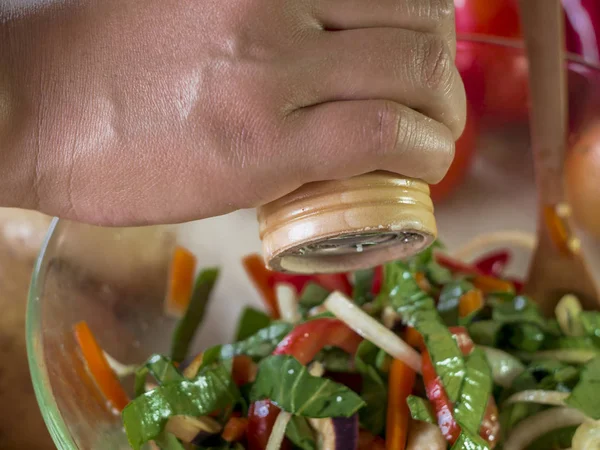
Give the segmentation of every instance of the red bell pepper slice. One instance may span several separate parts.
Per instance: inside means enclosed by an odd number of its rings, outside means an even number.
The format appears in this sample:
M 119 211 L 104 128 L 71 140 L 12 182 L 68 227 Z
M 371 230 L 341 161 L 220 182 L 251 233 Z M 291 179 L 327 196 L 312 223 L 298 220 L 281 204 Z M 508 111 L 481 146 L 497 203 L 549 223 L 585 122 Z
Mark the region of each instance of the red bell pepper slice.
M 279 413 L 280 409 L 268 400 L 259 400 L 250 405 L 248 412 L 248 424 L 246 430 L 246 435 L 248 450 L 265 450 L 273 427 Z M 291 449 L 291 445 L 287 439 L 282 444 L 281 449 Z
M 278 345 L 273 352 L 274 355 L 292 355 L 303 364 L 307 364 L 326 346 L 333 346 L 338 347 L 351 354 L 355 353 L 362 339 L 359 335 L 338 319 L 330 318 L 322 318 L 302 323 L 294 328 Z
M 484 274 L 487 275 L 497 277 L 501 277 L 503 272 L 510 260 L 510 253 L 506 250 L 500 250 L 484 255 L 476 260 L 473 265 Z
M 437 262 L 441 265 L 445 267 L 454 273 L 460 273 L 474 275 L 483 275 L 483 272 L 476 267 L 450 257 L 447 255 L 440 253 L 435 253 L 435 257 Z
M 382 287 L 384 276 L 384 271 L 383 266 L 378 266 L 374 268 L 374 273 L 372 283 L 372 288 L 371 293 L 374 295 L 378 295 L 380 292 Z

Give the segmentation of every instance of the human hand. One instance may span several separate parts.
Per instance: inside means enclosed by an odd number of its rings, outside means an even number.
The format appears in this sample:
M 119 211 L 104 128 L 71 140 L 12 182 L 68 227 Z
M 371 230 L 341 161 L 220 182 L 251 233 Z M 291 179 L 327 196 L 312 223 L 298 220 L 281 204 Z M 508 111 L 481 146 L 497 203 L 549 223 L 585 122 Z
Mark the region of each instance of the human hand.
M 11 144 L 0 181 L 0 201 L 6 205 L 30 207 L 51 214 L 96 224 L 125 225 L 180 222 L 257 206 L 282 196 L 307 182 L 347 177 L 382 169 L 434 183 L 442 178 L 452 160 L 455 142 L 465 123 L 465 93 L 454 63 L 455 46 L 453 0 L 347 0 L 276 2 L 269 0 L 184 0 L 82 0 L 73 7 L 57 2 L 35 10 L 0 11 L 0 67 L 7 67 L 9 119 L 4 133 Z

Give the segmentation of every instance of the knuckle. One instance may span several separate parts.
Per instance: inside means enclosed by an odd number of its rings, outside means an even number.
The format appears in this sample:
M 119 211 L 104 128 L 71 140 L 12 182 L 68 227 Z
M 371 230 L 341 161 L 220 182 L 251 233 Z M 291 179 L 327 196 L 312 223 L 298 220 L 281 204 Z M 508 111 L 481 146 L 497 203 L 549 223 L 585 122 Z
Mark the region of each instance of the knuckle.
M 390 101 L 383 101 L 376 114 L 377 121 L 376 125 L 375 144 L 375 152 L 379 154 L 386 155 L 395 152 L 399 145 L 399 140 L 403 139 L 401 130 L 404 122 L 404 115 L 398 105 Z
M 435 163 L 431 165 L 431 169 L 426 178 L 432 183 L 437 183 L 441 181 L 448 171 L 454 159 L 455 151 L 455 143 L 451 133 L 445 126 L 443 131 L 439 134 L 435 157 L 430 160 Z
M 455 9 L 453 0 L 429 0 L 428 3 L 429 11 L 429 15 L 433 17 L 437 22 L 445 24 L 449 22 L 454 21 L 454 13 Z
M 450 89 L 454 82 L 454 62 L 448 44 L 442 37 L 434 35 L 427 35 L 421 41 L 419 48 L 419 56 L 420 66 L 418 74 L 424 87 L 431 91 L 437 95 L 445 95 Z

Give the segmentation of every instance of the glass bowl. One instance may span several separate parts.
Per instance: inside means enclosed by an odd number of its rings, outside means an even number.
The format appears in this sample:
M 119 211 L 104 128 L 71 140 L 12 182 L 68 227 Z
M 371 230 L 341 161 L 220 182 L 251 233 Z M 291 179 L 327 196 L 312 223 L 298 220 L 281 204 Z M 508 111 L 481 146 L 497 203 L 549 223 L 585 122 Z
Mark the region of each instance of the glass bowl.
M 195 341 L 196 350 L 231 339 L 237 317 L 243 305 L 261 306 L 260 299 L 245 276 L 240 261 L 241 255 L 260 250 L 257 225 L 253 211 L 240 211 L 226 216 L 175 226 L 120 229 L 105 229 L 57 220 L 53 221 L 35 267 L 30 289 L 27 317 L 27 340 L 30 369 L 37 398 L 44 418 L 57 447 L 62 450 L 87 449 L 129 449 L 119 418 L 111 413 L 86 371 L 78 355 L 72 332 L 73 325 L 80 320 L 87 321 L 103 348 L 116 359 L 127 364 L 142 362 L 150 353 L 167 352 L 174 321 L 164 316 L 162 308 L 170 256 L 176 242 L 197 253 L 199 266 L 218 265 L 223 269 L 206 320 Z M 452 251 L 471 239 L 475 233 L 503 230 L 531 233 L 535 230 L 536 200 L 526 118 L 527 94 L 522 85 L 528 67 L 520 42 L 509 41 L 492 43 L 466 39 L 459 44 L 457 61 L 467 85 L 469 101 L 479 120 L 476 157 L 465 164 L 466 179 L 446 200 L 435 205 L 441 238 Z M 569 59 L 570 128 L 574 136 L 583 129 L 595 110 L 600 117 L 600 68 L 586 63 L 572 55 Z M 522 251 L 515 260 L 511 271 L 522 275 L 527 267 L 529 251 Z M 489 61 L 496 62 L 496 70 L 485 66 Z

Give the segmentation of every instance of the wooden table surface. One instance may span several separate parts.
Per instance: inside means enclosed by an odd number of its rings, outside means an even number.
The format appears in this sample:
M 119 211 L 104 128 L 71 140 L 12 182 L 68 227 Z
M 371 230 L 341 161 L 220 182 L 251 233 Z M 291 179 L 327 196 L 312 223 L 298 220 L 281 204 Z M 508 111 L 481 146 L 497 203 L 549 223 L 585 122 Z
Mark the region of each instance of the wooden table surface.
M 12 210 L 0 209 L 0 312 L 0 388 L 0 449 L 6 450 L 19 449 L 32 449 L 43 450 L 55 448 L 45 426 L 37 405 L 30 377 L 27 360 L 25 338 L 25 315 L 28 286 L 36 254 L 50 219 L 35 213 Z

